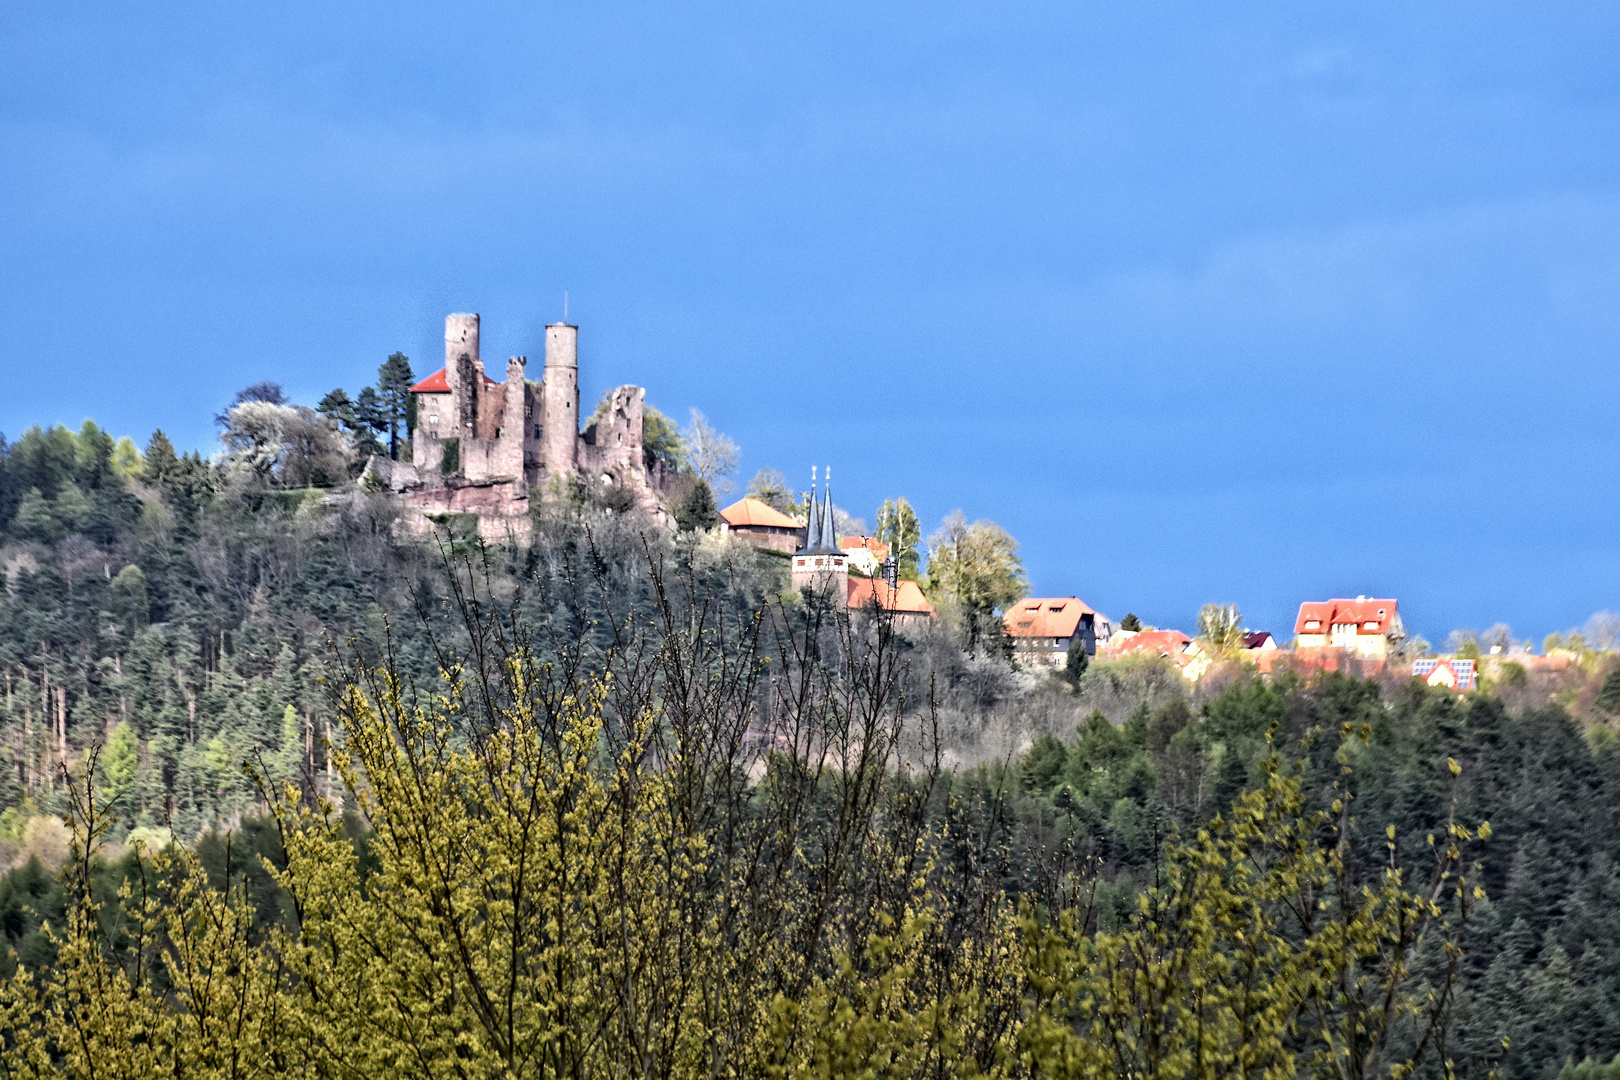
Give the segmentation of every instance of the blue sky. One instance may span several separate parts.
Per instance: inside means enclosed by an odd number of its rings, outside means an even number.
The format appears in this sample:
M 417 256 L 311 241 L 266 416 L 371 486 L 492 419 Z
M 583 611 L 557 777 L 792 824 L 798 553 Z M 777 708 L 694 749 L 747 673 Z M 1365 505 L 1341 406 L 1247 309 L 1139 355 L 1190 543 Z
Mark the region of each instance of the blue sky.
M 566 288 L 581 335 L 583 395 L 635 381 L 671 416 L 697 406 L 744 447 L 743 470 L 833 465 L 838 502 L 869 518 L 882 497 L 907 494 L 931 529 L 951 509 L 999 521 L 1019 539 L 1035 589 L 1186 628 L 1204 601 L 1238 602 L 1253 625 L 1287 634 L 1299 600 L 1364 593 L 1399 597 L 1409 624 L 1430 638 L 1500 620 L 1535 638 L 1620 604 L 1620 9 L 1608 4 L 1385 3 L 761 5 L 89 4 L 11 0 L 0 14 L 0 299 L 1 431 L 89 417 L 140 440 L 160 425 L 183 446 L 211 448 L 211 415 L 242 385 L 269 377 L 310 403 L 336 384 L 355 390 L 398 348 L 425 374 L 439 366 L 444 313 L 481 312 L 485 361 L 539 355 Z

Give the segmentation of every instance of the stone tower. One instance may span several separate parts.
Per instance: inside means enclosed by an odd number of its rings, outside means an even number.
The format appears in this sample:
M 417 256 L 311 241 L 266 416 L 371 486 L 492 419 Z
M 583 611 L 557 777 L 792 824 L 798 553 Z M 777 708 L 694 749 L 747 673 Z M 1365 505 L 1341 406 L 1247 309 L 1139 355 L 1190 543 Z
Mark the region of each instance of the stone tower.
M 476 436 L 477 404 L 483 367 L 480 355 L 480 316 L 476 314 L 450 314 L 445 320 L 445 373 L 456 415 L 450 418 L 454 428 L 444 433 L 444 437 L 469 438 Z
M 576 470 L 580 430 L 577 347 L 578 327 L 566 322 L 547 325 L 542 406 L 542 457 L 548 475 L 559 475 Z

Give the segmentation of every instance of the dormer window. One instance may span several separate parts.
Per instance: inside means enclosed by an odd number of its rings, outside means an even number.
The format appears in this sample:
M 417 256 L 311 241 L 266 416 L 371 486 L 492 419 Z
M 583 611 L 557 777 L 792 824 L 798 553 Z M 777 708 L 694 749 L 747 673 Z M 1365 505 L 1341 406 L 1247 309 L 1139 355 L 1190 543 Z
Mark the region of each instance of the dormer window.
M 1317 620 L 1310 620 L 1305 623 L 1305 628 L 1308 630 L 1320 629 L 1320 622 Z

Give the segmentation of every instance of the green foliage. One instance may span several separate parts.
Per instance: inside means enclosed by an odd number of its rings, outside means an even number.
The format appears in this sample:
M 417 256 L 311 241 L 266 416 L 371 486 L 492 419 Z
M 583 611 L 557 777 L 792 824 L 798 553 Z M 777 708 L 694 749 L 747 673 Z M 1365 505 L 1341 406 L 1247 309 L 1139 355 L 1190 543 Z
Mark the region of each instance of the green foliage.
M 963 624 L 970 651 L 976 651 L 992 641 L 999 644 L 1002 636 L 998 612 L 1026 594 L 1028 587 L 1017 552 L 1018 544 L 995 523 L 983 520 L 969 524 L 960 512 L 953 512 L 930 541 L 927 575 L 928 596 Z
M 969 823 L 994 807 L 931 766 L 898 773 L 890 765 L 914 715 L 900 703 L 887 634 L 865 639 L 832 625 L 845 673 L 800 665 L 809 637 L 795 638 L 778 673 L 735 631 L 759 616 L 714 613 L 713 633 L 697 621 L 654 644 L 628 619 L 614 629 L 629 650 L 592 676 L 568 650 L 543 664 L 525 645 L 499 646 L 494 681 L 476 693 L 452 657 L 435 693 L 421 694 L 397 668 L 354 662 L 341 684 L 344 795 L 372 827 L 362 838 L 332 804 L 258 778 L 274 801 L 274 828 L 246 827 L 243 847 L 214 834 L 195 847 L 135 848 L 110 877 L 96 854 L 109 817 L 93 786 L 71 789 L 74 850 L 50 963 L 0 982 L 1 1058 L 8 1075 L 170 1074 L 182 1063 L 249 1062 L 275 1072 L 372 1075 L 931 1076 L 1401 1075 L 1444 1054 L 1443 1024 L 1463 965 L 1457 942 L 1478 892 L 1466 856 L 1477 835 L 1448 811 L 1429 850 L 1430 876 L 1408 885 L 1392 826 L 1367 878 L 1356 875 L 1351 740 L 1339 749 L 1327 807 L 1313 807 L 1302 779 L 1309 765 L 1265 757 L 1265 783 L 1188 839 L 1155 848 L 1155 873 L 1134 899 L 1087 871 L 1062 871 L 1047 892 L 1012 898 L 986 871 L 994 848 Z M 1140 750 L 1153 724 L 1117 727 L 1093 716 L 1072 748 L 1042 739 L 1020 768 L 1032 788 L 1118 766 Z M 741 740 L 762 694 L 774 701 L 780 723 L 772 740 Z M 845 748 L 831 774 L 819 762 L 823 738 Z M 708 692 L 682 704 L 685 686 Z
M 1143 628 L 1139 618 L 1133 613 L 1128 612 L 1126 616 L 1122 620 L 1119 628 L 1124 631 L 1137 632 Z
M 386 499 L 255 489 L 154 433 L 135 473 L 121 470 L 117 440 L 92 426 L 36 432 L 0 451 L 0 503 L 17 555 L 0 602 L 0 858 L 0 929 L 32 974 L 0 989 L 0 1032 L 47 1040 L 4 1044 L 18 1072 L 83 1074 L 93 1056 L 160 1072 L 157 1047 L 182 1047 L 191 1065 L 228 1050 L 296 1072 L 284 1048 L 347 1045 L 374 1056 L 397 1019 L 382 990 L 455 985 L 440 1031 L 494 1071 L 508 1067 L 463 994 L 492 959 L 540 956 L 532 910 L 468 966 L 446 953 L 450 922 L 427 925 L 433 948 L 382 963 L 330 960 L 360 1009 L 312 1014 L 283 963 L 305 965 L 299 932 L 350 904 L 334 873 L 390 886 L 353 911 L 432 914 L 427 864 L 410 861 L 407 823 L 433 839 L 423 854 L 473 853 L 431 897 L 486 923 L 514 909 L 512 837 L 547 820 L 526 850 L 549 875 L 543 897 L 581 960 L 564 962 L 552 992 L 535 975 L 509 1017 L 538 1016 L 534 1045 L 604 1074 L 639 1070 L 606 1015 L 642 1017 L 634 1045 L 667 1072 L 822 1076 L 861 1068 L 936 1075 L 1100 1074 L 1118 1067 L 1054 1035 L 1095 1036 L 1112 1008 L 1117 1048 L 1197 1048 L 1229 1067 L 1231 1017 L 1253 1020 L 1254 1071 L 1328 1072 L 1323 1024 L 1374 1016 L 1332 986 L 1331 942 L 1282 920 L 1272 867 L 1311 883 L 1341 858 L 1351 884 L 1379 898 L 1392 857 L 1408 891 L 1423 891 L 1449 821 L 1493 821 L 1478 879 L 1490 895 L 1459 938 L 1454 891 L 1411 950 L 1376 1067 L 1400 1065 L 1423 1034 L 1411 1003 L 1450 995 L 1419 1073 L 1442 1076 L 1440 1047 L 1461 1075 L 1553 1076 L 1620 1051 L 1620 749 L 1556 709 L 1509 711 L 1500 700 L 1344 679 L 1244 678 L 1214 694 L 1152 660 L 1090 663 L 1071 691 L 1023 688 L 995 656 L 966 659 L 945 634 L 924 634 L 879 658 L 796 600 L 751 624 L 745 615 L 785 587 L 781 565 L 706 539 L 673 544 L 593 497 L 536 510 L 533 546 L 484 552 L 466 535 L 450 545 L 485 559 L 491 589 L 521 605 L 502 632 L 529 645 L 530 709 L 489 714 L 478 679 L 504 679 L 504 659 L 439 676 L 441 649 L 469 648 L 434 548 L 396 542 Z M 986 729 L 1017 719 L 1030 749 L 1009 761 L 941 735 L 960 771 L 814 770 L 752 729 L 806 694 L 823 708 L 870 716 L 903 699 L 911 727 L 862 751 L 888 763 L 928 761 L 930 685 L 941 695 L 940 721 Z M 348 716 L 319 683 L 331 637 L 399 686 L 354 679 L 396 746 L 417 746 L 469 802 L 366 820 L 342 775 L 370 776 Z M 103 743 L 94 789 L 107 847 L 57 876 L 51 827 L 74 798 L 54 767 L 61 736 L 81 790 L 87 757 Z M 549 759 L 509 782 L 554 800 L 530 818 L 474 781 L 517 714 Z M 294 786 L 281 820 L 331 846 L 303 866 L 307 909 L 280 876 L 294 872 L 277 823 L 257 815 Z M 660 610 L 643 542 L 692 582 L 687 605 Z M 1230 997 L 1239 931 L 1264 945 L 1249 1005 Z M 823 713 L 795 715 L 816 748 L 866 745 Z M 84 1004 L 81 1051 L 48 1042 L 68 991 Z M 251 1003 L 252 1025 L 227 1025 L 190 991 L 209 978 L 224 1002 Z M 918 665 L 872 698 L 849 681 L 900 656 Z M 1281 1009 L 1283 989 L 1312 985 L 1324 1007 L 1310 1018 Z M 1385 918 L 1400 902 L 1343 902 L 1331 884 L 1329 911 Z M 1092 993 L 1080 1016 L 1035 974 Z M 1273 782 L 1298 785 L 1298 828 L 1281 810 Z M 1388 951 L 1363 958 L 1372 987 L 1394 970 Z M 1240 840 L 1261 861 L 1244 881 L 1232 853 Z M 646 874 L 646 890 L 625 892 L 614 863 Z M 829 919 L 819 938 L 800 920 L 818 903 Z M 739 670 L 772 673 L 765 683 L 727 684 Z M 1610 701 L 1600 674 L 1577 699 Z M 775 860 L 740 867 L 755 841 Z M 625 757 L 640 731 L 653 731 L 644 754 Z M 1336 797 L 1355 814 L 1324 823 Z M 1314 821 L 1315 855 L 1298 846 Z
M 670 471 L 680 471 L 686 463 L 686 448 L 676 423 L 650 404 L 644 404 L 643 415 L 643 450 L 648 466 L 661 461 Z
M 19 504 L 8 531 L 18 537 L 52 544 L 62 539 L 66 532 L 63 522 L 57 517 L 52 500 L 46 498 L 38 488 L 30 488 Z
M 1620 1080 L 1620 1054 L 1606 1064 L 1587 1059 L 1578 1064 L 1568 1063 L 1557 1073 L 1557 1080 Z
M 443 441 L 443 448 L 439 468 L 442 475 L 451 476 L 458 474 L 461 468 L 460 455 L 460 438 L 448 438 Z
M 131 564 L 121 569 L 111 580 L 108 587 L 109 608 L 128 628 L 132 634 L 148 622 L 150 604 L 146 576 L 139 566 Z
M 1071 639 L 1066 656 L 1064 670 L 1064 678 L 1073 686 L 1078 687 L 1089 665 L 1090 658 L 1084 641 L 1081 635 L 1077 633 Z
M 1607 674 L 1604 679 L 1594 704 L 1597 709 L 1611 716 L 1620 715 L 1620 665 L 1617 666 Z
M 1244 634 L 1242 613 L 1235 604 L 1205 604 L 1197 616 L 1199 635 L 1216 657 L 1229 657 L 1242 647 Z
M 881 542 L 889 546 L 892 555 L 897 560 L 899 577 L 906 580 L 918 580 L 920 564 L 919 546 L 921 541 L 920 523 L 915 512 L 903 496 L 885 500 L 877 512 L 875 537 Z
M 413 427 L 408 421 L 412 403 L 409 389 L 416 382 L 407 355 L 396 351 L 379 367 L 376 394 L 384 430 L 389 438 L 389 456 L 398 461 L 401 429 Z
M 695 477 L 684 495 L 676 505 L 674 514 L 678 528 L 684 532 L 712 529 L 718 525 L 720 519 L 713 495 L 706 481 Z
M 126 436 L 119 439 L 116 443 L 110 464 L 114 472 L 119 476 L 126 479 L 137 476 L 143 471 L 144 463 L 141 453 L 132 440 Z

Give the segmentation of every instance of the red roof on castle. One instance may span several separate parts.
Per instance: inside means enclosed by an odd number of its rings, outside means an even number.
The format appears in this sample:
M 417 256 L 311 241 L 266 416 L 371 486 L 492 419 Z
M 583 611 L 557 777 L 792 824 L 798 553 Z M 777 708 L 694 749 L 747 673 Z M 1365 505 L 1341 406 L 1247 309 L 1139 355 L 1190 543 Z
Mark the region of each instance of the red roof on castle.
M 1012 637 L 1049 638 L 1068 638 L 1075 634 L 1084 615 L 1094 613 L 1093 609 L 1074 597 L 1054 598 L 1025 598 L 1010 607 L 1004 617 L 1006 632 Z
M 447 378 L 447 369 L 440 370 L 418 382 L 410 388 L 410 393 L 447 393 L 451 391 Z M 481 370 L 480 374 L 486 384 L 500 385 Z
M 750 497 L 746 497 L 721 510 L 720 514 L 729 527 L 771 527 L 791 529 L 802 528 L 801 524 L 760 500 Z
M 901 580 L 893 589 L 883 579 L 852 577 L 848 579 L 847 604 L 850 609 L 870 608 L 875 604 L 883 610 L 898 614 L 921 614 L 934 615 L 935 611 L 915 581 Z
M 1394 599 L 1334 599 L 1324 602 L 1306 602 L 1301 605 L 1295 628 L 1295 634 L 1328 634 L 1333 625 L 1355 624 L 1358 634 L 1384 634 L 1389 632 L 1391 620 L 1395 614 L 1398 602 Z

